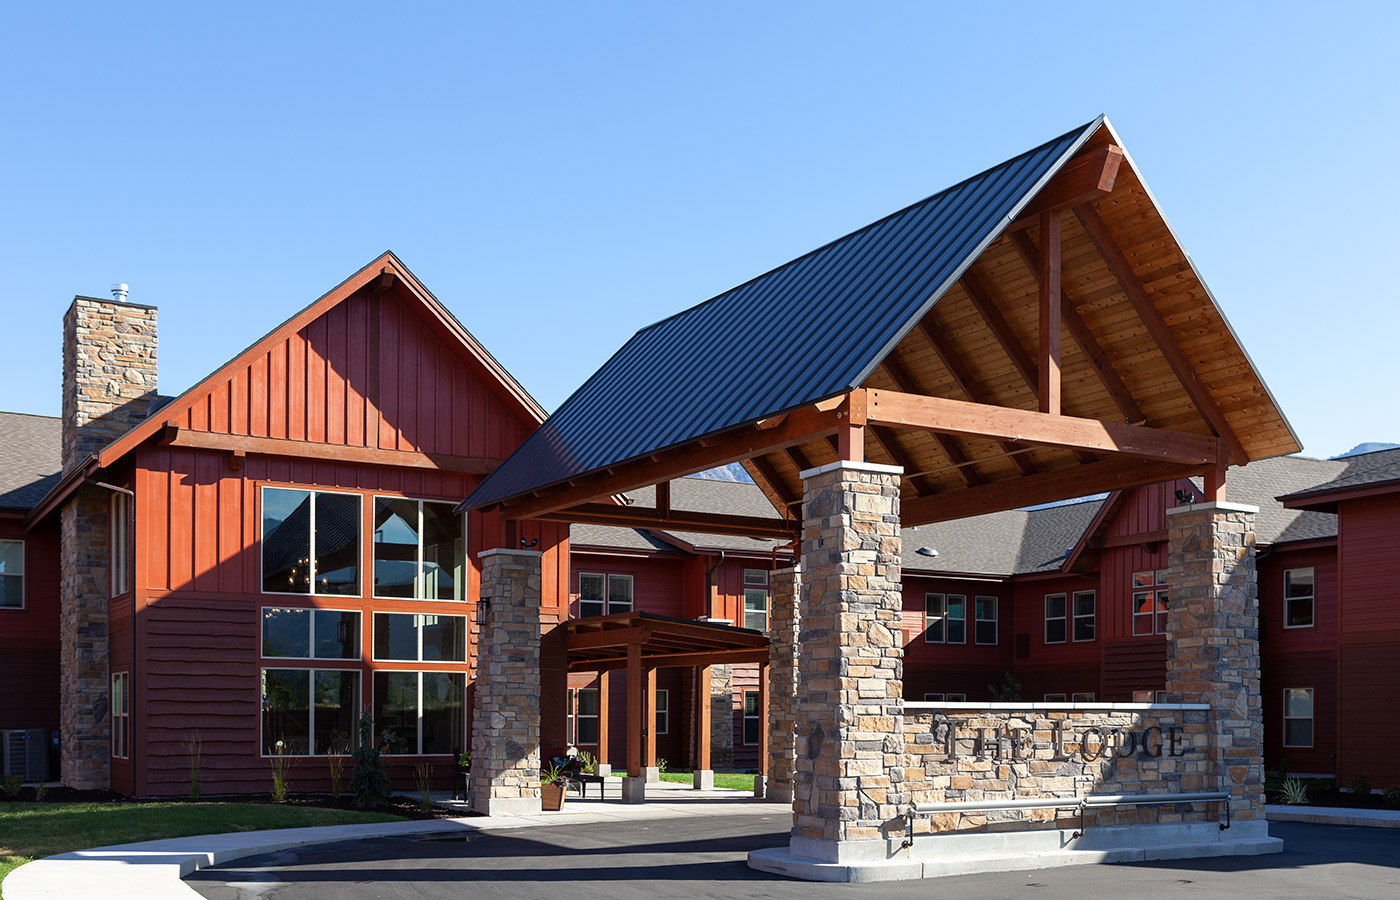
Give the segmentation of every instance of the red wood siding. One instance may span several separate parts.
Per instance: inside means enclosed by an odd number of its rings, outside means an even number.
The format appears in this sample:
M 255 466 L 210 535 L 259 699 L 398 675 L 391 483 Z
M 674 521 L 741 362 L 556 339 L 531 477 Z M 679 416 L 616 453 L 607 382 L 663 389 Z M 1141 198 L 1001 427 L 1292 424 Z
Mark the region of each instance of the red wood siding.
M 1343 635 L 1400 629 L 1400 573 L 1397 569 L 1397 548 L 1400 544 L 1400 493 L 1347 501 L 1339 505 L 1339 531 L 1341 616 L 1338 628 Z
M 1335 545 L 1295 550 L 1280 547 L 1267 553 L 1259 562 L 1258 592 L 1259 596 L 1261 646 L 1273 659 L 1286 659 L 1285 653 L 1311 653 L 1334 650 L 1337 640 L 1337 549 Z M 1312 567 L 1314 571 L 1314 624 L 1310 627 L 1284 628 L 1284 575 L 1285 571 Z
M 1165 637 L 1159 637 L 1104 642 L 1100 700 L 1116 702 L 1131 702 L 1135 692 L 1164 690 L 1165 686 L 1167 649 Z
M 1285 765 L 1289 771 L 1324 775 L 1336 773 L 1338 706 L 1337 689 L 1337 659 L 1335 651 L 1330 648 L 1324 652 L 1308 653 L 1265 654 L 1262 659 L 1261 680 L 1265 734 L 1265 766 L 1270 771 Z M 1314 692 L 1314 739 L 1312 748 L 1283 747 L 1283 691 L 1290 688 L 1312 688 Z
M 579 574 L 594 573 L 633 576 L 633 610 L 675 617 L 684 617 L 683 593 L 684 589 L 682 568 L 675 559 L 579 553 L 573 555 L 570 561 L 571 576 L 567 587 L 569 602 L 568 616 L 578 618 Z
M 1373 786 L 1383 789 L 1400 783 L 1400 759 L 1394 750 L 1400 743 L 1400 703 L 1396 703 L 1396 685 L 1400 683 L 1400 641 L 1345 644 L 1340 648 L 1340 683 L 1342 687 L 1339 705 L 1337 776 L 1339 785 L 1346 786 L 1352 777 L 1362 773 L 1369 778 Z
M 0 686 L 0 729 L 57 729 L 59 725 L 59 533 L 57 517 L 52 517 L 29 533 L 24 533 L 19 518 L 2 517 L 0 521 L 0 539 L 24 540 L 24 609 L 0 609 Z
M 1029 635 L 1029 656 L 1015 660 L 1018 671 L 1041 669 L 1049 667 L 1075 669 L 1097 668 L 1100 653 L 1099 634 L 1103 603 L 1097 582 L 1081 575 L 1021 580 L 1014 585 L 1014 630 L 1016 635 Z M 1094 591 L 1096 604 L 1095 637 L 1092 641 L 1073 641 L 1072 594 L 1085 591 Z M 1066 638 L 1064 642 L 1046 643 L 1045 597 L 1053 594 L 1064 594 L 1066 599 Z M 1079 690 L 1094 690 L 1092 686 Z M 1024 643 L 1026 639 L 1016 638 Z

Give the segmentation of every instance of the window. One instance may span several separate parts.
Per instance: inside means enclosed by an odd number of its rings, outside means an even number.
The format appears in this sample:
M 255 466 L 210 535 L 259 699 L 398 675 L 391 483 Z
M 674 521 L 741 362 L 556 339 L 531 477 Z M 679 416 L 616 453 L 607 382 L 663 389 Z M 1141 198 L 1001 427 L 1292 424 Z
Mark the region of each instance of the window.
M 578 614 L 579 618 L 629 612 L 633 609 L 633 596 L 634 580 L 632 575 L 583 573 L 579 577 L 579 599 Z
M 360 613 L 334 610 L 293 609 L 264 607 L 261 611 L 261 628 L 262 656 L 269 658 L 322 659 L 360 659 Z
M 743 627 L 759 631 L 768 631 L 768 574 L 766 570 L 756 569 L 744 569 L 744 594 Z
M 112 674 L 111 701 L 112 716 L 111 731 L 111 756 L 118 758 L 129 758 L 130 736 L 130 677 L 128 672 L 117 672 Z
M 599 689 L 576 689 L 570 688 L 568 699 L 568 720 L 567 739 L 568 743 L 590 746 L 598 744 L 599 734 Z
M 669 691 L 665 689 L 658 689 L 655 693 L 655 728 L 656 734 L 661 735 L 667 734 L 669 730 Z
M 1284 628 L 1312 627 L 1314 623 L 1314 568 L 1284 570 Z
M 307 669 L 268 669 L 262 669 L 262 755 L 277 755 L 279 742 L 285 755 L 338 755 L 351 753 L 360 707 L 360 673 L 355 671 Z
M 9 608 L 20 609 L 24 608 L 24 542 L 15 540 L 0 540 L 0 608 Z
M 375 722 L 380 729 L 379 742 L 390 754 L 411 755 L 449 754 L 466 746 L 465 721 L 465 672 L 421 672 L 379 671 L 374 673 Z
M 1132 576 L 1133 594 L 1132 592 L 1133 635 L 1166 634 L 1168 590 L 1165 586 L 1166 582 L 1166 570 L 1136 572 Z
M 434 600 L 461 601 L 466 599 L 466 561 L 464 516 L 454 513 L 452 503 L 383 497 L 374 497 L 373 562 L 373 593 L 375 597 Z
M 934 643 L 965 643 L 966 635 L 966 597 L 961 595 L 949 595 L 930 593 L 925 597 L 925 642 Z
M 1296 688 L 1284 690 L 1284 735 L 1283 746 L 1288 747 L 1312 747 L 1314 732 L 1314 690 L 1310 688 Z
M 359 495 L 264 487 L 262 495 L 262 572 L 264 593 L 360 596 L 359 560 L 361 499 Z
M 1044 597 L 1044 640 L 1045 644 L 1058 643 L 1064 643 L 1067 638 L 1066 609 L 1066 594 L 1049 594 Z
M 926 692 L 924 695 L 924 702 L 966 702 L 966 697 L 965 693 L 944 693 Z
M 1096 596 L 1094 591 L 1079 591 L 1072 594 L 1073 642 L 1093 641 L 1095 634 Z
M 130 499 L 128 495 L 114 492 L 111 497 L 109 515 L 109 567 L 111 596 L 116 597 L 126 593 L 129 588 L 128 568 L 129 564 L 129 545 Z
M 466 662 L 466 616 L 446 616 L 429 614 L 375 613 L 373 617 L 373 659 L 380 661 L 437 661 Z
M 1044 695 L 1044 702 L 1056 702 L 1061 703 L 1066 702 L 1066 694 L 1062 693 L 1048 693 Z
M 761 704 L 760 690 L 745 690 L 743 694 L 742 740 L 744 745 L 749 746 L 759 744 L 761 736 L 760 710 Z
M 998 598 L 994 596 L 976 596 L 975 601 L 975 643 L 982 645 L 994 645 L 998 643 Z
M 1071 699 L 1073 703 L 1092 703 L 1095 699 L 1095 692 L 1080 692 L 1072 694 Z

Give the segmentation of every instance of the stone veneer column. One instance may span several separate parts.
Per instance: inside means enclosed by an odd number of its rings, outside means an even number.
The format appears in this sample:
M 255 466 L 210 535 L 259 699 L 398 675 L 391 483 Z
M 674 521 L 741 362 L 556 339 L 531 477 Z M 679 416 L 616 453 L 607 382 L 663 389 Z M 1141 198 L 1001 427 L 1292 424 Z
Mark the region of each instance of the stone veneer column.
M 1169 510 L 1169 593 L 1166 689 L 1177 700 L 1210 704 L 1209 775 L 1216 784 L 1205 788 L 1230 792 L 1232 815 L 1238 821 L 1263 820 L 1263 729 L 1260 687 L 1260 659 L 1254 521 L 1259 508 L 1213 501 Z
M 61 763 L 63 783 L 77 789 L 106 789 L 109 785 L 109 772 L 108 563 L 108 512 L 111 494 L 99 488 L 82 485 L 60 510 L 60 699 Z M 146 418 L 157 395 L 156 340 L 156 308 L 78 296 L 64 315 L 61 442 L 63 471 L 65 475 Z
M 472 759 L 469 800 L 473 810 L 489 815 L 524 815 L 540 813 L 540 646 L 541 552 L 496 549 L 481 552 L 481 602 L 489 604 L 477 645 L 477 666 L 472 723 Z
M 791 854 L 829 862 L 886 859 L 903 830 L 903 736 L 899 482 L 900 468 L 865 463 L 839 462 L 803 472 L 804 486 L 800 631 L 802 668 L 797 687 L 796 756 Z
M 772 802 L 791 803 L 793 796 L 793 778 L 796 754 L 796 713 L 799 643 L 798 639 L 801 569 L 799 565 L 770 572 L 770 593 L 768 733 L 768 771 L 764 797 Z
M 734 717 L 733 666 L 718 664 L 711 667 L 710 701 L 711 705 L 711 771 L 730 771 L 734 769 L 733 747 Z

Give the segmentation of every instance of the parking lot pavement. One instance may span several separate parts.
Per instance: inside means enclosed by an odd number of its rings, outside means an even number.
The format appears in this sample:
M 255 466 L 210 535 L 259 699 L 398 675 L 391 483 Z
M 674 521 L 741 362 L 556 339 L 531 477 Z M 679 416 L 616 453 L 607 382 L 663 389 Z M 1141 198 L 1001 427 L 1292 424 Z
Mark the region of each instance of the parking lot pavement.
M 1122 865 L 1091 865 L 1049 870 L 987 874 L 936 880 L 857 885 L 798 882 L 753 871 L 744 864 L 748 850 L 785 844 L 790 814 L 723 816 L 598 826 L 552 826 L 512 832 L 379 839 L 318 846 L 248 859 L 192 874 L 185 882 L 208 900 L 340 900 L 502 898 L 521 900 L 704 898 L 917 898 L 954 895 L 960 900 L 998 900 L 1020 896 L 1044 900 L 1100 898 L 1226 897 L 1236 900 L 1347 898 L 1400 899 L 1400 833 L 1390 830 L 1288 823 L 1272 825 L 1271 832 L 1287 842 L 1284 854 Z

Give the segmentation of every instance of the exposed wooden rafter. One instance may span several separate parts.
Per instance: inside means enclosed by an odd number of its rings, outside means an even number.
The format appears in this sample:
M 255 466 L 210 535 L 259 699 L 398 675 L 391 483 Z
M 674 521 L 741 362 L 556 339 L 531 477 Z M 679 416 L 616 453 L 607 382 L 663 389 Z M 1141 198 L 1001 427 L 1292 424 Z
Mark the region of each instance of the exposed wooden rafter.
M 658 528 L 701 533 L 766 538 L 787 541 L 796 533 L 798 523 L 791 518 L 779 519 L 673 509 L 665 515 L 655 508 L 620 506 L 608 503 L 587 503 L 535 517 L 540 520 L 607 525 L 635 528 Z
M 981 483 L 982 479 L 970 465 L 966 455 L 960 446 L 949 435 L 935 435 L 935 441 L 956 471 L 966 486 Z M 891 350 L 881 365 L 885 372 L 901 391 L 909 393 L 924 393 L 913 377 Z M 906 466 L 906 471 L 912 473 L 918 469 L 912 464 L 897 463 Z
M 1112 191 L 1123 157 L 1122 149 L 1113 145 L 1083 154 L 1067 163 L 1036 196 L 1015 221 L 1007 227 L 1012 230 L 1019 230 L 1036 224 L 1043 213 L 1064 211 L 1099 198 Z
M 479 475 L 490 474 L 502 460 L 413 451 L 393 450 L 273 438 L 243 436 L 193 430 L 165 424 L 156 436 L 160 445 L 181 448 L 219 451 L 244 456 L 248 454 L 297 458 L 306 458 L 334 462 L 382 465 Z

